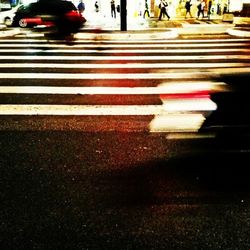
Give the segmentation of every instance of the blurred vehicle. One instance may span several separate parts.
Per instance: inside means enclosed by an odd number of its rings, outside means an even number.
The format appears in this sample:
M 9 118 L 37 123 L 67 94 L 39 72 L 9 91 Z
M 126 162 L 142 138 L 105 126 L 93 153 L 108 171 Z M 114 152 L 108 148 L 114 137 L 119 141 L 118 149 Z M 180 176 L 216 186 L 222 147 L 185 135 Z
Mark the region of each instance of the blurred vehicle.
M 13 26 L 26 27 L 34 27 L 40 25 L 47 27 L 54 27 L 58 33 L 68 34 L 71 33 L 76 33 L 83 25 L 86 20 L 77 10 L 75 6 L 72 2 L 64 0 L 39 0 L 41 1 L 31 3 L 27 5 L 23 5 L 18 8 L 13 19 Z
M 219 91 L 211 94 L 211 100 L 218 106 L 206 119 L 199 131 L 199 132 L 211 135 L 213 139 L 210 145 L 210 151 L 222 152 L 226 152 L 230 154 L 237 153 L 241 156 L 250 153 L 250 122 L 249 107 L 250 103 L 249 94 L 249 73 L 238 73 L 234 73 L 222 76 L 220 80 L 226 83 L 226 91 Z
M 3 24 L 9 27 L 12 26 L 13 19 L 17 10 L 20 6 L 19 4 L 18 6 L 11 8 L 13 9 L 4 10 L 0 12 L 0 24 Z
M 250 89 L 249 82 L 250 75 L 246 69 L 246 72 L 238 72 L 226 73 L 211 77 L 210 81 L 199 83 L 186 83 L 179 86 L 171 84 L 171 92 L 162 96 L 161 100 L 166 109 L 171 111 L 170 115 L 164 117 L 159 115 L 152 120 L 151 125 L 151 131 L 156 132 L 168 132 L 167 138 L 172 140 L 175 139 L 183 149 L 178 151 L 177 156 L 184 155 L 200 156 L 207 160 L 207 155 L 212 158 L 221 157 L 223 161 L 234 158 L 236 160 L 250 158 L 250 115 L 249 110 L 250 104 L 249 93 Z M 202 165 L 206 164 L 202 161 Z

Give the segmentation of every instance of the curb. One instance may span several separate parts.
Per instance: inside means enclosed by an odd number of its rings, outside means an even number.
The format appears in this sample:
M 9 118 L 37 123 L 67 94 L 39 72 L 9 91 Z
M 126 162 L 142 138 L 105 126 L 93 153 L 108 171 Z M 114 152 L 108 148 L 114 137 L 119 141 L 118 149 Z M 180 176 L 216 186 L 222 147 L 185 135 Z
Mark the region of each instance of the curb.
M 179 34 L 219 34 L 226 33 L 229 28 L 233 28 L 235 26 L 232 24 L 217 24 L 213 25 L 209 24 L 198 24 L 200 25 L 194 24 L 184 24 L 183 23 L 182 28 L 177 28 Z
M 94 29 L 96 28 L 91 29 L 83 30 L 75 35 L 75 37 L 89 39 L 94 39 L 98 40 L 103 39 L 120 39 L 124 40 L 129 39 L 135 39 L 139 40 L 146 39 L 171 39 L 178 37 L 178 35 L 189 34 L 217 34 L 226 33 L 233 36 L 241 37 L 250 38 L 250 27 L 236 27 L 233 25 L 228 25 L 218 24 L 214 25 L 208 24 L 202 24 L 198 26 L 190 24 L 184 24 L 182 28 L 149 28 L 138 30 L 119 31 L 115 30 L 108 30 Z M 0 29 L 0 37 L 5 37 L 14 36 L 21 33 L 20 29 L 6 30 L 8 29 Z
M 89 33 L 84 32 L 75 34 L 76 39 L 77 38 L 81 38 L 95 40 L 123 40 L 127 40 L 134 39 L 132 40 L 158 39 L 172 39 L 178 37 L 178 33 L 177 29 L 173 28 L 174 29 L 156 30 L 146 30 L 136 31 L 138 30 L 130 31 L 108 31 L 96 29 L 86 31 Z
M 236 28 L 229 29 L 228 28 L 227 33 L 233 36 L 243 37 L 250 38 L 250 28 L 244 28 L 238 27 L 240 28 L 234 27 Z

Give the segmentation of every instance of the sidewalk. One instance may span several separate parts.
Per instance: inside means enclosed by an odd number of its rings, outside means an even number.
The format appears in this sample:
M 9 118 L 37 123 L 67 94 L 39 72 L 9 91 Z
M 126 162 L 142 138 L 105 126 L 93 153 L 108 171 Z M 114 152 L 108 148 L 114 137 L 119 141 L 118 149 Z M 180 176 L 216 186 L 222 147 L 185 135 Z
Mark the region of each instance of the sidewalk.
M 209 20 L 206 18 L 202 19 L 192 18 L 173 18 L 168 21 L 167 19 L 159 21 L 157 17 L 149 18 L 138 17 L 134 17 L 127 20 L 127 29 L 126 33 L 145 32 L 172 32 L 180 34 L 218 34 L 227 33 L 234 36 L 250 37 L 250 23 L 241 27 L 229 22 L 225 22 L 220 18 L 216 18 Z M 102 32 L 111 32 L 120 31 L 120 18 L 115 19 L 106 17 L 91 20 L 87 20 L 84 26 L 79 33 L 83 32 L 94 31 L 98 30 Z M 11 36 L 21 33 L 21 28 L 6 28 L 3 24 L 0 27 L 0 37 L 4 37 Z
M 201 19 L 193 18 L 173 18 L 168 21 L 167 19 L 159 21 L 157 17 L 149 18 L 138 17 L 134 18 L 128 18 L 127 23 L 127 32 L 144 31 L 165 31 L 165 33 L 168 29 L 171 33 L 174 29 L 178 34 L 216 34 L 227 33 L 235 36 L 239 36 L 250 37 L 250 30 L 245 27 L 236 27 L 236 25 L 230 22 L 223 21 L 222 17 L 211 18 L 209 21 L 208 18 Z M 104 31 L 120 31 L 120 18 L 114 19 L 106 17 L 102 19 L 88 20 L 87 21 L 82 31 L 89 31 L 94 29 Z M 246 26 L 250 28 L 250 23 Z M 235 29 L 237 32 L 235 33 Z

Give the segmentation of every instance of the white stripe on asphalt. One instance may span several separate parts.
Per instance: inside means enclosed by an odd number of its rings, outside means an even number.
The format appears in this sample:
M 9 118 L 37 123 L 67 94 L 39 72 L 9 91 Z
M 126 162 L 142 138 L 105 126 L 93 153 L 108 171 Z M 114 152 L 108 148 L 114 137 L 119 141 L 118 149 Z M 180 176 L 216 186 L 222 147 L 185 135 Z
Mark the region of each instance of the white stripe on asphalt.
M 146 116 L 153 115 L 162 116 L 166 116 L 170 114 L 174 114 L 179 115 L 174 112 L 185 111 L 185 106 L 178 107 L 173 105 L 168 108 L 167 105 L 26 105 L 28 104 L 20 105 L 11 104 L 13 105 L 6 104 L 8 105 L 0 105 L 0 115 L 50 115 L 83 116 L 109 116 L 107 115 L 116 116 L 124 116 L 128 115 L 139 116 Z M 204 111 L 214 110 L 216 108 L 214 103 L 210 100 L 206 100 L 204 103 Z M 199 111 L 203 110 L 202 106 L 197 109 L 197 103 L 194 111 L 198 110 Z M 189 109 L 186 111 L 190 111 Z
M 160 49 L 138 49 L 130 50 L 124 49 L 116 50 L 118 49 L 96 50 L 89 50 L 83 49 L 79 50 L 75 49 L 76 50 L 69 49 L 65 50 L 55 49 L 48 49 L 50 50 L 44 49 L 7 49 L 9 50 L 4 49 L 0 49 L 0 53 L 61 53 L 65 54 L 70 53 L 80 54 L 85 53 L 100 53 L 98 54 L 107 53 L 120 53 L 118 54 L 127 53 L 144 53 L 142 54 L 149 53 L 175 53 L 173 54 L 180 53 L 206 53 L 233 52 L 246 52 L 246 53 L 250 52 L 250 49 L 197 49 L 171 49 L 171 50 L 163 48 L 158 48 Z
M 54 69 L 119 69 L 123 68 L 132 69 L 158 69 L 162 68 L 166 69 L 173 68 L 192 68 L 190 69 L 199 68 L 225 68 L 250 67 L 250 63 L 227 63 L 221 62 L 223 63 L 181 63 L 183 64 L 177 63 L 136 63 L 124 64 L 120 63 L 110 64 L 83 64 L 85 63 L 77 64 L 73 64 L 51 63 L 43 63 L 45 64 L 39 63 L 0 63 L 0 68 L 13 68 L 11 69 L 18 68 L 42 68 L 47 69 L 45 68 Z
M 249 42 L 249 38 L 231 38 L 229 35 L 227 38 L 211 39 L 185 39 L 187 40 L 179 39 L 172 40 L 154 39 L 152 42 L 152 39 L 148 39 L 136 40 L 135 41 L 131 40 L 127 40 L 126 43 L 138 43 L 138 42 L 147 44 L 148 43 L 153 43 L 151 44 L 158 43 L 171 43 L 169 44 L 176 43 L 184 43 L 182 42 L 191 43 L 198 43 L 196 44 L 205 43 L 214 43 L 218 44 L 224 42 Z M 36 39 L 31 39 L 26 37 L 25 41 L 22 37 L 21 39 L 15 38 L 17 39 L 5 39 L 0 41 L 0 44 L 5 43 L 15 42 L 16 43 L 34 43 L 38 42 L 38 40 Z M 82 39 L 72 40 L 73 45 L 78 44 L 89 44 L 89 40 Z M 61 44 L 58 44 L 58 40 L 49 40 L 43 39 L 45 40 L 40 40 L 39 39 L 39 43 L 51 44 L 56 43 L 61 46 Z M 114 40 L 104 40 L 102 41 L 101 42 L 101 44 L 110 43 L 124 43 L 124 41 Z M 100 44 L 100 41 L 100 40 L 91 40 L 92 43 L 96 43 Z M 70 45 L 65 45 L 68 46 Z
M 178 46 L 177 47 L 175 43 L 173 44 L 160 44 L 156 43 L 148 44 L 139 44 L 140 48 L 160 48 L 164 49 L 165 47 L 172 48 L 177 48 L 175 47 L 181 48 L 185 47 L 192 48 L 216 47 L 247 47 L 249 48 L 250 44 L 244 43 L 219 43 L 219 40 L 217 45 L 217 43 L 213 44 L 207 43 L 209 44 L 194 44 L 186 43 L 178 44 Z M 76 44 L 72 45 L 73 48 L 111 48 L 109 47 L 116 48 L 138 48 L 138 43 L 134 44 L 112 44 L 112 42 L 108 43 L 110 44 L 104 44 L 100 43 L 94 44 Z M 0 47 L 9 48 L 17 48 L 15 47 L 21 48 L 25 47 L 26 48 L 41 47 L 45 49 L 50 48 L 69 48 L 70 46 L 65 44 L 51 44 L 49 43 L 45 45 L 43 44 L 34 44 L 36 43 L 28 44 L 1 44 L 0 42 Z
M 225 83 L 221 82 L 216 82 L 203 81 L 199 82 L 188 82 L 164 83 L 159 85 L 155 87 L 62 87 L 40 86 L 0 86 L 0 94 L 6 93 L 9 94 L 66 94 L 70 94 L 79 95 L 77 94 L 86 95 L 122 95 L 141 95 L 164 94 L 183 94 L 193 93 L 199 91 L 211 91 L 222 90 L 226 87 Z
M 137 79 L 143 80 L 144 79 L 181 79 L 185 78 L 194 79 L 200 79 L 206 77 L 213 77 L 217 74 L 224 74 L 222 73 L 228 74 L 232 73 L 232 68 L 228 68 L 226 69 L 219 69 L 221 70 L 215 69 L 210 71 L 202 72 L 188 72 L 182 73 L 184 72 L 164 73 L 136 73 L 130 74 L 132 73 L 123 74 L 93 73 L 95 74 L 89 73 L 83 74 L 75 73 L 45 73 L 47 74 L 41 73 L 0 73 L 0 79 L 65 79 L 63 80 L 70 79 L 84 79 L 89 80 L 94 79 L 92 80 L 101 79 L 113 79 L 117 80 L 128 79 L 132 80 Z M 237 73 L 250 73 L 250 68 L 237 68 Z
M 178 60 L 184 61 L 187 60 L 221 60 L 225 59 L 229 60 L 236 59 L 242 59 L 240 60 L 246 59 L 250 59 L 248 55 L 206 55 L 188 56 L 184 55 L 180 56 L 169 56 L 165 55 L 161 56 L 51 56 L 42 56 L 38 55 L 24 56 L 17 56 L 19 55 L 11 56 L 2 56 L 4 55 L 0 56 L 0 60 L 61 60 L 65 61 L 65 60 L 69 61 L 76 60 L 93 60 L 100 61 L 107 60 L 111 61 L 118 60 L 132 61 L 141 60 L 139 61 L 148 60 L 171 60 L 169 61 Z

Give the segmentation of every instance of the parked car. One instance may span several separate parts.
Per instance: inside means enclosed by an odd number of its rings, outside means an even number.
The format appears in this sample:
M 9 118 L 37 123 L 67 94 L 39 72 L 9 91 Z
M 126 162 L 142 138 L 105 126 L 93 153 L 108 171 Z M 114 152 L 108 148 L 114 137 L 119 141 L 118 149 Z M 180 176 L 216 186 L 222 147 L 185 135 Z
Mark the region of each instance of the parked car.
M 55 27 L 59 33 L 76 33 L 83 25 L 86 20 L 77 10 L 76 6 L 72 2 L 64 0 L 53 0 L 55 1 L 47 0 L 42 1 L 34 2 L 27 5 L 23 5 L 19 8 L 17 10 L 13 19 L 13 26 L 26 27 L 32 27 L 42 25 L 49 27 Z
M 20 5 L 17 6 L 7 10 L 2 10 L 0 13 L 0 24 L 3 24 L 9 27 L 10 26 L 12 26 L 13 19 L 17 10 L 20 6 Z

